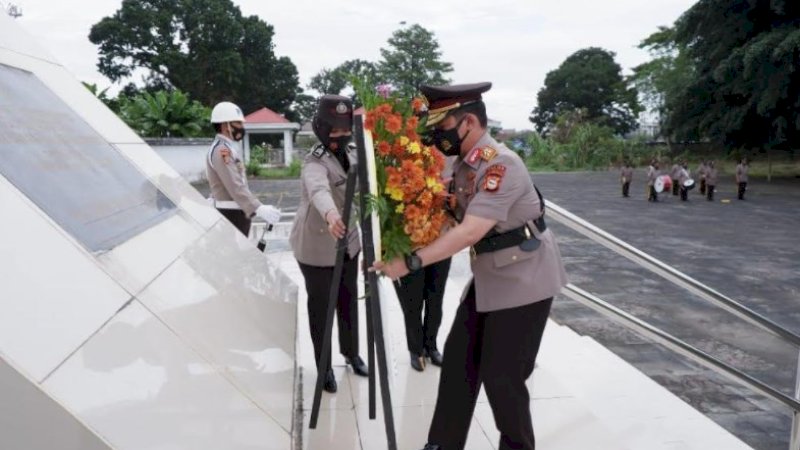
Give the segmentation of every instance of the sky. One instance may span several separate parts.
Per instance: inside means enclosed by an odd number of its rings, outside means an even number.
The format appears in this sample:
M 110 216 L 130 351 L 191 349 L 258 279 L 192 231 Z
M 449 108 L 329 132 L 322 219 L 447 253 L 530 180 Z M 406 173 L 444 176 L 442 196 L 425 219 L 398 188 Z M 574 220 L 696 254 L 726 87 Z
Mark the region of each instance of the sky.
M 637 48 L 639 42 L 662 26 L 671 24 L 697 0 L 498 0 L 480 1 L 468 0 L 408 1 L 386 0 L 234 0 L 245 15 L 256 15 L 274 27 L 275 54 L 289 57 L 297 67 L 302 88 L 323 68 L 332 68 L 349 59 L 380 60 L 380 48 L 385 47 L 393 31 L 417 23 L 434 33 L 440 45 L 443 60 L 452 63 L 454 70 L 448 76 L 453 83 L 492 82 L 494 87 L 483 96 L 490 118 L 500 121 L 505 129 L 533 129 L 528 117 L 536 104 L 536 94 L 543 86 L 546 74 L 555 69 L 571 54 L 586 47 L 600 47 L 614 52 L 626 75 L 635 66 L 650 59 L 646 52 Z M 23 16 L 16 20 L 79 79 L 104 88 L 112 83 L 95 70 L 98 58 L 97 48 L 87 39 L 91 26 L 120 8 L 121 0 L 10 0 L 22 8 Z

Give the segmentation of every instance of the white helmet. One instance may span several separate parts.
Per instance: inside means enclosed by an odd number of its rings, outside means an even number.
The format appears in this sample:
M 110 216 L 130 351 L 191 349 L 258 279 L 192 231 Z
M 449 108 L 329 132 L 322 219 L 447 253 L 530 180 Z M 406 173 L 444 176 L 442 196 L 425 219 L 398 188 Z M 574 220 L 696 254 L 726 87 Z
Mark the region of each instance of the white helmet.
M 244 123 L 245 119 L 241 110 L 236 104 L 229 102 L 220 102 L 212 109 L 210 123 L 222 123 L 240 121 Z

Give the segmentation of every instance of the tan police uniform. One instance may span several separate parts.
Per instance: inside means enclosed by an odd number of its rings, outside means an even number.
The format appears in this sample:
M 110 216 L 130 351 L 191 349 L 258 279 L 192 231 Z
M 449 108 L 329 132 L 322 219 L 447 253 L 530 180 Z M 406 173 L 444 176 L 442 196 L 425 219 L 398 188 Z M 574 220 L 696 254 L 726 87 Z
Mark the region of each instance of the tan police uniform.
M 706 197 L 708 201 L 713 201 L 715 189 L 717 183 L 718 177 L 718 173 L 717 169 L 713 165 L 709 165 L 706 169 Z
M 245 236 L 249 234 L 250 224 L 250 219 L 262 203 L 253 195 L 248 186 L 244 164 L 238 150 L 238 144 L 221 134 L 217 134 L 209 150 L 206 160 L 206 174 L 214 206 L 240 230 Z
M 429 133 L 439 149 L 448 154 L 450 148 L 460 152 L 454 166 L 453 191 L 457 201 L 453 214 L 459 223 L 468 215 L 496 221 L 495 228 L 471 248 L 471 264 L 473 278 L 465 290 L 444 348 L 444 357 L 436 405 L 428 437 L 429 449 L 462 450 L 465 445 L 478 394 L 483 386 L 487 395 L 500 436 L 499 449 L 533 450 L 535 442 L 530 412 L 530 396 L 525 383 L 532 373 L 553 298 L 567 282 L 559 250 L 553 234 L 541 219 L 544 209 L 525 165 L 518 155 L 495 141 L 486 130 L 473 129 L 469 132 L 484 133 L 468 152 L 459 145 L 450 145 L 453 130 L 436 129 Z M 466 85 L 419 87 L 429 105 L 428 126 L 434 126 L 448 115 L 460 111 L 476 113 L 468 105 L 484 108 L 480 95 L 491 87 L 490 82 Z
M 688 201 L 688 191 L 684 183 L 691 178 L 691 176 L 687 168 L 681 167 L 678 177 L 679 186 L 680 194 L 681 201 Z
M 659 171 L 655 166 L 651 164 L 648 168 L 647 178 L 648 177 L 647 183 L 648 189 L 648 201 L 657 202 L 658 198 L 657 193 L 655 189 L 655 182 L 659 175 Z
M 698 167 L 696 173 L 700 183 L 699 189 L 700 195 L 706 195 L 706 188 L 707 184 L 706 175 L 708 170 L 708 166 L 704 160 Z
M 736 179 L 738 186 L 738 199 L 743 201 L 749 179 L 748 175 L 749 169 L 749 164 L 739 163 L 736 168 Z
M 494 230 L 500 233 L 521 227 L 541 216 L 541 204 L 526 167 L 517 154 L 493 139 L 487 131 L 468 155 L 454 166 L 455 193 L 457 200 L 456 215 L 460 218 L 470 215 L 499 221 Z M 477 311 L 486 312 L 516 307 L 553 297 L 567 282 L 559 250 L 552 232 L 548 229 L 541 233 L 532 231 L 541 242 L 541 246 L 535 251 L 526 252 L 517 246 L 477 255 L 471 259 L 477 297 Z
M 670 173 L 670 177 L 672 181 L 672 194 L 675 196 L 679 195 L 679 178 L 681 169 L 680 165 L 676 163 L 672 167 Z
M 341 216 L 344 210 L 347 172 L 355 158 L 356 147 L 348 143 L 350 137 L 330 138 L 333 129 L 352 130 L 352 102 L 349 98 L 335 95 L 324 95 L 319 99 L 318 107 L 312 122 L 314 133 L 320 141 L 305 158 L 301 173 L 301 198 L 290 235 L 290 244 L 304 277 L 308 298 L 307 303 L 310 332 L 318 365 L 322 354 L 330 291 L 333 284 L 338 282 L 339 288 L 336 309 L 340 352 L 357 375 L 366 376 L 369 372 L 359 356 L 359 326 L 357 302 L 358 294 L 357 282 L 360 245 L 358 228 L 356 223 L 357 211 L 342 219 L 348 226 L 346 252 L 340 280 L 333 280 L 337 240 L 330 234 L 325 215 L 335 209 Z M 325 389 L 330 392 L 336 392 L 335 378 L 329 363 L 327 368 L 317 368 L 326 371 Z M 356 211 L 356 205 L 352 205 L 352 211 Z M 324 350 L 330 355 L 330 347 Z
M 629 190 L 633 175 L 633 168 L 629 166 L 622 166 L 620 177 L 621 175 L 622 193 L 623 197 L 629 197 Z
M 336 241 L 329 232 L 327 223 L 324 216 L 328 211 L 335 209 L 341 214 L 343 210 L 347 175 L 342 166 L 330 152 L 324 149 L 321 145 L 317 145 L 305 158 L 301 176 L 301 199 L 290 235 L 290 243 L 296 259 L 303 264 L 322 267 L 334 266 L 336 253 Z M 359 235 L 355 220 L 351 219 L 348 234 L 348 255 L 352 258 L 359 254 L 360 248 Z M 349 146 L 347 155 L 351 161 L 355 161 L 355 147 Z

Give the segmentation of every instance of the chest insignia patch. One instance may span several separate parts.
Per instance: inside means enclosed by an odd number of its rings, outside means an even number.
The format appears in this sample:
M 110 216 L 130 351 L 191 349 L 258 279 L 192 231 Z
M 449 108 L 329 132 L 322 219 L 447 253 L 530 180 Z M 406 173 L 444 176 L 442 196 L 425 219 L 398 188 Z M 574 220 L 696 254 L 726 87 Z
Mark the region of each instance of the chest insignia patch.
M 506 170 L 505 166 L 499 164 L 495 164 L 488 168 L 484 176 L 482 185 L 482 189 L 488 192 L 495 192 L 499 189 Z
M 486 147 L 481 150 L 480 155 L 483 160 L 488 162 L 495 158 L 497 154 L 497 150 L 491 147 Z
M 313 150 L 312 155 L 317 158 L 321 158 L 325 153 L 325 151 L 324 147 L 320 146 L 319 146 Z

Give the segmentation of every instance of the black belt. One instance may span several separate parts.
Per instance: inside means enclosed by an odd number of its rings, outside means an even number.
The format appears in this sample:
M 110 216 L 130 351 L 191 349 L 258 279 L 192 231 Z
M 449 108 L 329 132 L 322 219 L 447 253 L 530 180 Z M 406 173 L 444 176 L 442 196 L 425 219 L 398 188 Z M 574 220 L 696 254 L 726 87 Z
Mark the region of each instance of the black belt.
M 476 255 L 488 252 L 492 252 L 512 247 L 519 246 L 526 242 L 529 244 L 523 246 L 523 250 L 532 251 L 539 247 L 539 241 L 534 235 L 527 223 L 522 226 L 503 233 L 499 233 L 492 231 L 472 246 L 472 254 Z M 539 233 L 543 233 L 547 227 L 543 216 L 533 221 L 532 221 Z

